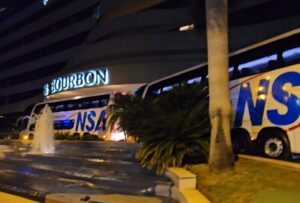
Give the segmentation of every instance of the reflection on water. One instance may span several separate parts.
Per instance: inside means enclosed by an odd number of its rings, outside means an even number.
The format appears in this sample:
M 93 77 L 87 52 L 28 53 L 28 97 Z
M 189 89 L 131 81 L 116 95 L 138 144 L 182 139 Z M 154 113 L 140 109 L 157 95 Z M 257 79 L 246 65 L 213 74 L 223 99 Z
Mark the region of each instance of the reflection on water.
M 61 142 L 56 144 L 56 154 L 32 154 L 16 152 L 6 153 L 4 159 L 0 161 L 0 177 L 1 175 L 0 189 L 6 191 L 15 192 L 34 199 L 42 198 L 49 193 L 83 193 L 94 194 L 113 193 L 143 195 L 154 195 L 154 188 L 157 182 L 170 182 L 165 177 L 157 177 L 153 172 L 149 172 L 141 168 L 137 161 L 134 158 L 134 153 L 138 145 L 123 143 L 112 143 L 108 142 L 90 145 L 87 143 L 68 143 Z M 30 147 L 21 146 L 24 152 L 31 151 Z

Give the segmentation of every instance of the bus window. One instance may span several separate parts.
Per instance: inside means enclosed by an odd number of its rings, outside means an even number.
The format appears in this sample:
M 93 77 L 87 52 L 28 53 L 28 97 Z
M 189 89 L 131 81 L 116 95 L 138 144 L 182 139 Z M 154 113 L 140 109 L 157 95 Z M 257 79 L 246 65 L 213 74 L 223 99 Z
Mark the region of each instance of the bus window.
M 80 103 L 79 101 L 78 108 L 81 109 L 86 109 L 90 108 L 90 101 L 81 101 Z
M 166 92 L 172 90 L 173 88 L 173 86 L 166 86 L 165 88 L 164 86 L 162 92 Z
M 161 94 L 161 89 L 155 89 L 152 91 L 153 95 L 157 95 Z
M 136 91 L 135 90 L 134 96 L 137 98 L 142 98 L 143 93 L 147 85 L 145 85 L 141 87 Z
M 201 77 L 195 77 L 197 78 L 189 79 L 187 82 L 188 84 L 199 83 L 201 82 Z
M 77 108 L 76 107 L 76 103 L 71 101 L 69 102 L 68 102 L 66 107 L 67 109 L 67 110 L 71 111 L 72 110 L 76 110 Z
M 101 97 L 101 104 L 104 106 L 108 105 L 109 101 L 109 97 L 110 98 L 108 94 L 106 97 Z
M 287 64 L 294 64 L 298 62 L 299 62 L 300 56 L 300 47 L 295 47 L 297 48 L 294 48 L 284 51 L 282 55 Z
M 109 98 L 104 99 L 100 100 L 100 104 L 102 104 L 98 107 L 102 107 L 108 105 L 109 101 Z
M 91 106 L 92 108 L 96 108 L 102 106 L 102 99 L 101 101 L 99 100 L 94 100 L 92 101 L 91 102 Z M 101 104 L 100 105 L 100 103 L 101 103 Z
M 31 124 L 29 128 L 30 131 L 34 131 L 35 129 L 35 123 L 33 124 Z
M 23 116 L 29 116 L 32 111 L 34 107 L 34 104 L 27 106 L 24 111 L 23 114 Z
M 40 114 L 45 105 L 46 104 L 39 104 L 41 105 L 37 105 L 34 110 L 35 115 L 36 114 Z
M 277 58 L 277 54 L 275 54 L 268 56 L 264 57 L 251 61 L 241 64 L 238 66 L 238 70 L 241 71 L 242 75 L 244 76 L 248 76 L 248 75 L 257 73 L 263 71 L 264 69 L 268 69 L 269 65 L 269 61 L 275 60 L 276 62 Z
M 30 118 L 26 117 L 21 119 L 20 120 L 17 124 L 19 131 L 25 130 L 29 121 L 29 119 Z
M 58 104 L 56 104 L 54 108 L 54 112 L 64 111 L 65 109 L 65 105 L 60 103 Z
M 59 121 L 54 121 L 54 129 L 57 130 L 69 130 L 73 128 L 74 124 L 74 120 L 57 120 Z
M 245 67 L 247 68 L 243 68 L 241 71 L 241 75 L 244 77 L 248 76 L 256 74 L 255 73 L 255 71 L 253 69 L 249 68 Z
M 52 112 L 54 112 L 54 106 L 55 108 L 54 104 L 50 103 L 49 106 Z
M 149 87 L 145 95 L 146 98 L 150 100 L 154 99 L 155 98 L 162 93 L 161 88 L 156 86 L 149 86 Z

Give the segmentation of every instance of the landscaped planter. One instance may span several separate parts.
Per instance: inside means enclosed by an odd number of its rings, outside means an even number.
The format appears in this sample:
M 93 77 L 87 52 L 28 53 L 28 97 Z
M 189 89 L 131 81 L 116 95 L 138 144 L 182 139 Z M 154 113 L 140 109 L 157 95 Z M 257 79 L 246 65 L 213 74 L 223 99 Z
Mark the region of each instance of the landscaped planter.
M 269 163 L 264 161 L 259 161 L 240 158 L 237 162 L 233 170 L 220 173 L 219 174 L 210 172 L 206 164 L 194 165 L 189 165 L 189 170 L 197 175 L 197 186 L 198 190 L 215 203 L 245 203 L 249 202 L 253 203 L 284 202 L 300 202 L 300 170 L 298 169 L 273 163 Z

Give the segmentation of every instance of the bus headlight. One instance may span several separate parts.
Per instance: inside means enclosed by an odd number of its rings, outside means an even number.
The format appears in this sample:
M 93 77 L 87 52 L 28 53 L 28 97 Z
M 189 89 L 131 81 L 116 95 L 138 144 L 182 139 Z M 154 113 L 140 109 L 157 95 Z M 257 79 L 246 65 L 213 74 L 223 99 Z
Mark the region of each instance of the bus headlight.
M 121 132 L 115 132 L 111 133 L 110 140 L 113 141 L 125 141 L 126 137 L 124 131 L 119 131 Z
M 24 140 L 29 140 L 29 135 L 22 135 L 21 139 Z

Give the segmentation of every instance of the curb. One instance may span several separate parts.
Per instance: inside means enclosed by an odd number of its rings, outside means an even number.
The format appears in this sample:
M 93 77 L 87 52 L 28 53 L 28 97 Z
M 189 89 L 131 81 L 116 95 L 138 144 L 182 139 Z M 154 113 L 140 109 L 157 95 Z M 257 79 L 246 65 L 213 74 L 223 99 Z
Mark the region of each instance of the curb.
M 24 198 L 23 198 L 19 196 L 14 195 L 1 192 L 0 193 L 0 202 L 3 203 L 38 203 L 38 202 Z
M 54 193 L 46 196 L 45 203 L 85 203 L 83 202 L 89 203 L 93 203 L 91 202 L 98 203 L 149 203 L 159 203 L 163 202 L 155 197 L 153 197 L 135 196 L 131 195 L 109 194 L 99 194 L 101 195 L 94 194 L 86 195 L 88 194 L 66 193 Z
M 5 153 L 9 153 L 14 151 L 12 150 L 1 150 L 0 148 L 0 159 L 5 159 Z
M 165 175 L 171 179 L 174 184 L 174 185 L 171 190 L 171 194 L 172 198 L 173 198 L 181 203 L 210 203 L 210 200 L 199 191 L 196 188 L 196 175 L 187 170 L 183 168 L 171 167 L 166 170 Z
M 299 163 L 295 163 L 287 161 L 273 159 L 260 157 L 247 155 L 239 155 L 239 158 L 251 160 L 258 161 L 270 164 L 274 164 L 280 166 L 295 170 L 300 172 L 300 165 Z

